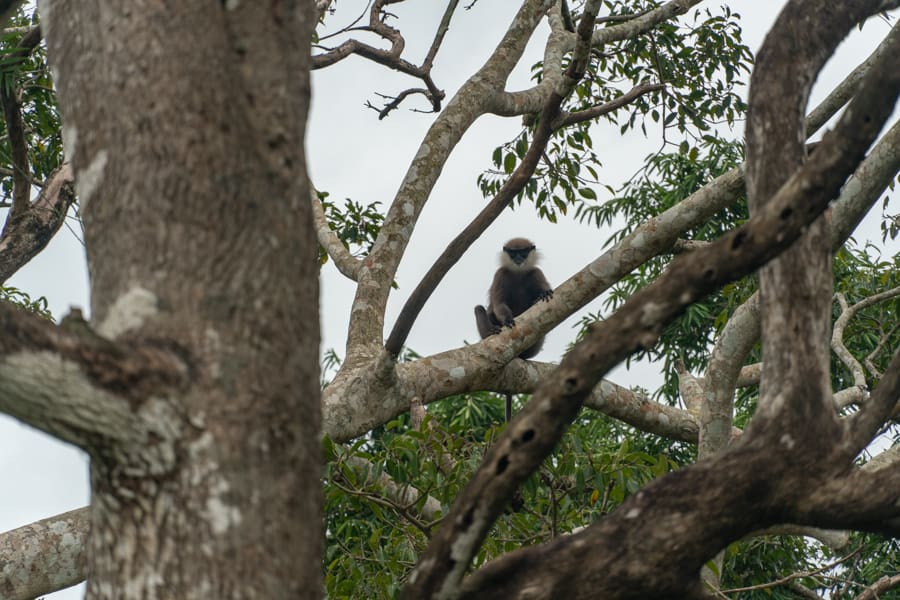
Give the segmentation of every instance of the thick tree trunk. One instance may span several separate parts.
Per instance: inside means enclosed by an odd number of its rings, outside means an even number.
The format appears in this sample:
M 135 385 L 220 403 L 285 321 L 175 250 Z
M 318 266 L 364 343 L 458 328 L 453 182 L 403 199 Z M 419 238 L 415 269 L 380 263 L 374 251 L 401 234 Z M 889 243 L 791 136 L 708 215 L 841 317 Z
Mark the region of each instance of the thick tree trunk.
M 106 431 L 83 444 L 91 455 L 92 500 L 88 598 L 313 598 L 321 596 L 320 431 L 316 244 L 311 217 L 303 146 L 309 94 L 309 42 L 315 19 L 313 2 L 119 3 L 61 0 L 40 4 L 63 115 L 66 150 L 74 168 L 83 210 L 91 285 L 92 325 L 100 334 L 127 345 L 152 344 L 183 359 L 186 383 L 175 385 L 111 385 L 146 429 L 139 432 Z

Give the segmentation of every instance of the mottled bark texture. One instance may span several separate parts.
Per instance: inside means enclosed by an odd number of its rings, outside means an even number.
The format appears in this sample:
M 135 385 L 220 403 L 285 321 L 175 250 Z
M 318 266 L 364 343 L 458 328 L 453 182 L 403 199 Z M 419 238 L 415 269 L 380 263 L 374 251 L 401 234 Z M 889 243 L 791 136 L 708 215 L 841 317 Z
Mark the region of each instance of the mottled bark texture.
M 316 250 L 303 148 L 309 93 L 309 44 L 316 13 L 313 2 L 108 3 L 97 0 L 55 0 L 40 3 L 61 106 L 67 155 L 75 171 L 83 212 L 91 289 L 92 328 L 123 347 L 159 346 L 184 361 L 187 384 L 121 390 L 123 405 L 142 417 L 130 426 L 152 428 L 152 437 L 98 430 L 83 443 L 91 458 L 91 536 L 88 560 L 88 598 L 315 598 L 321 596 L 320 432 Z
M 0 563 L 0 598 L 36 598 L 42 594 L 73 585 L 83 579 L 86 557 L 82 547 L 89 528 L 84 509 L 78 509 L 24 526 L 6 533 L 0 539 L 0 556 L 5 557 Z
M 41 251 L 43 250 L 65 221 L 69 208 L 75 200 L 74 178 L 70 164 L 63 164 L 50 175 L 36 200 L 32 202 L 28 199 L 18 202 L 19 209 L 10 211 L 0 237 L 0 283 L 5 281 Z

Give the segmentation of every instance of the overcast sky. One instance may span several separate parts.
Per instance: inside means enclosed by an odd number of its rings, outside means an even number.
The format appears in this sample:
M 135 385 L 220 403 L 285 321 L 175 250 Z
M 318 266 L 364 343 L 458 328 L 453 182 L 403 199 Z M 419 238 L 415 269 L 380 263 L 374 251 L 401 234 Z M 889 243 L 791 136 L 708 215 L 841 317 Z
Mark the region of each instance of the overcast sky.
M 352 58 L 313 75 L 313 103 L 308 135 L 308 157 L 314 186 L 330 192 L 332 200 L 378 201 L 387 206 L 434 115 L 408 111 L 415 103 L 405 105 L 382 121 L 363 104 L 378 101 L 375 91 L 388 94 L 419 85 L 414 81 L 361 59 Z M 601 253 L 609 232 L 563 219 L 557 226 L 541 221 L 526 208 L 504 214 L 447 276 L 413 327 L 407 344 L 422 355 L 442 351 L 477 339 L 471 307 L 484 301 L 499 250 L 504 240 L 521 235 L 531 237 L 543 252 L 543 268 L 552 286 L 560 283 Z M 87 460 L 81 452 L 6 417 L 0 415 L 0 472 L 6 485 L 0 499 L 0 532 L 84 505 L 88 502 Z M 483 116 L 466 135 L 447 164 L 422 217 L 397 276 L 399 289 L 392 293 L 386 321 L 389 329 L 407 296 L 444 247 L 485 203 L 474 180 L 489 165 L 491 151 L 520 131 L 520 120 Z M 450 98 L 461 83 L 479 67 L 494 47 L 518 3 L 482 0 L 470 11 L 458 10 L 435 64 L 434 81 Z M 87 275 L 79 235 L 63 230 L 46 249 L 7 283 L 34 296 L 45 296 L 58 319 L 72 306 L 88 308 Z M 617 185 L 635 171 L 646 156 L 659 148 L 660 138 L 651 131 L 647 138 L 633 133 L 623 140 L 614 129 L 596 129 L 593 142 L 603 163 L 603 183 Z M 334 348 L 342 357 L 353 286 L 329 264 L 322 272 L 322 349 Z M 810 103 L 814 105 L 874 49 L 890 26 L 876 18 L 843 44 L 819 78 Z M 408 56 L 415 63 L 424 55 L 445 3 L 422 2 L 391 5 L 406 39 Z M 740 0 L 727 3 L 743 17 L 744 41 L 755 53 L 783 0 Z M 582 313 L 599 309 L 596 301 L 549 334 L 539 360 L 557 361 L 575 333 L 571 326 Z M 610 377 L 619 384 L 652 387 L 662 379 L 652 364 L 629 374 L 620 368 Z M 530 44 L 529 55 L 512 79 L 510 89 L 529 87 L 527 68 L 539 59 L 546 29 L 541 29 Z M 880 244 L 878 208 L 858 229 L 856 239 L 870 239 Z M 336 22 L 346 23 L 359 2 L 341 2 Z M 83 597 L 83 585 L 47 597 L 57 600 Z M 900 251 L 896 242 L 885 249 L 890 254 Z M 718 2 L 701 5 L 716 9 Z M 900 213 L 895 200 L 891 211 Z

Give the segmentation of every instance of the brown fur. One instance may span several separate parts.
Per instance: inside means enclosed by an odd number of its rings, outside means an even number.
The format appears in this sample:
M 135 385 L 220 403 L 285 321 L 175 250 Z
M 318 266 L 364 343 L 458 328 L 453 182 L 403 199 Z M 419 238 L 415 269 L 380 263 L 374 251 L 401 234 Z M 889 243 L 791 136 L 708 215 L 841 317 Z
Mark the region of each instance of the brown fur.
M 495 273 L 489 292 L 489 303 L 487 309 L 480 305 L 475 307 L 476 324 L 482 339 L 499 332 L 503 326 L 513 327 L 515 323 L 514 318 L 538 301 L 552 298 L 553 292 L 542 271 L 537 266 L 537 254 L 534 244 L 526 238 L 515 238 L 505 243 L 501 257 L 501 265 Z M 531 358 L 539 352 L 543 343 L 542 337 L 535 344 L 522 352 L 520 358 Z

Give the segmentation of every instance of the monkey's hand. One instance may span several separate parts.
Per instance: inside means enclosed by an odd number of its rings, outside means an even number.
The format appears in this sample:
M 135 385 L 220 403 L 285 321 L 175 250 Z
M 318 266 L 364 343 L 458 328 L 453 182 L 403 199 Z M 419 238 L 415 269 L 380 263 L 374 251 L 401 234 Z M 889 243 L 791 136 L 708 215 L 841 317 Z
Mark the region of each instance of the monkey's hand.
M 537 301 L 548 301 L 553 297 L 554 293 L 552 289 L 548 289 L 540 293 L 540 294 L 537 299 Z
M 504 327 L 511 328 L 515 326 L 515 322 L 513 318 L 511 317 L 505 321 L 503 325 Z M 498 332 L 499 334 L 499 330 L 498 328 Z

